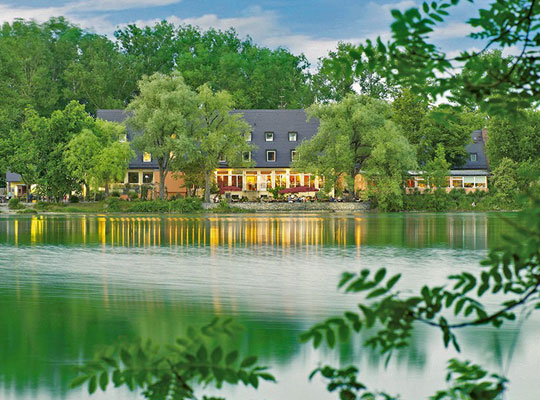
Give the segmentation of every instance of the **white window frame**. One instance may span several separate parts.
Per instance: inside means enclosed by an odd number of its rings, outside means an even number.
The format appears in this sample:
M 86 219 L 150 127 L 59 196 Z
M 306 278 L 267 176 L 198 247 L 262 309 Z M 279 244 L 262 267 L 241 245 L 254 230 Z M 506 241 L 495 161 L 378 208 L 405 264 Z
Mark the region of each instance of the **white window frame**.
M 275 150 L 266 150 L 266 161 L 269 162 L 276 162 L 277 158 L 277 151 Z M 269 159 L 269 155 L 270 153 L 274 153 L 274 159 L 272 160 Z
M 294 132 L 290 131 L 292 132 L 288 132 L 288 138 L 289 142 L 297 142 L 298 138 L 298 132 Z M 294 140 L 291 140 L 291 135 L 294 135 Z
M 245 161 L 251 161 L 252 159 L 252 152 L 250 151 L 246 152 L 243 152 L 242 155 L 242 160 Z M 247 155 L 247 158 L 244 156 Z
M 251 142 L 252 140 L 252 133 L 251 131 L 247 133 L 246 134 L 246 140 L 247 142 Z
M 296 160 L 297 153 L 296 149 L 292 149 L 290 152 L 291 160 L 291 162 Z
M 267 131 L 266 133 L 265 131 L 265 141 L 268 142 L 273 142 L 274 140 L 274 136 L 275 136 L 274 132 Z
M 475 162 L 478 161 L 478 154 L 476 153 L 469 153 L 469 159 L 471 162 Z M 473 158 L 474 155 L 474 160 Z

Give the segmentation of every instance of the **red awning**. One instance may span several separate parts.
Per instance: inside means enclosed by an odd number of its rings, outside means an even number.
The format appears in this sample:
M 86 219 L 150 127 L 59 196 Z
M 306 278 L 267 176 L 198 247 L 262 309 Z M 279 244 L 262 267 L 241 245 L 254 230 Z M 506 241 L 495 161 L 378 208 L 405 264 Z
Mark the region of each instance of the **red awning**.
M 279 191 L 279 194 L 295 193 L 308 192 L 318 192 L 319 190 L 320 189 L 313 188 L 306 186 L 299 186 L 301 187 L 296 187 L 283 189 Z
M 223 194 L 226 192 L 238 191 L 242 191 L 242 188 L 235 186 L 222 186 L 224 187 L 220 187 L 220 193 Z

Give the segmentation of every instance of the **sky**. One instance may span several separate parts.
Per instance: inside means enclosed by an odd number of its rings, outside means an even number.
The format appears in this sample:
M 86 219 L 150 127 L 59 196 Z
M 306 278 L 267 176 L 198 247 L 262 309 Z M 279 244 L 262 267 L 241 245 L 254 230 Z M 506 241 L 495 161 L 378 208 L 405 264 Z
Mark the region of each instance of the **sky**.
M 415 0 L 261 0 L 257 1 L 239 0 L 50 0 L 0 0 L 0 22 L 10 22 L 17 18 L 30 19 L 42 22 L 54 16 L 63 16 L 72 22 L 84 28 L 111 37 L 114 31 L 129 24 L 151 25 L 163 19 L 176 24 L 191 24 L 204 28 L 226 29 L 233 27 L 242 36 L 250 35 L 257 44 L 271 48 L 284 47 L 296 54 L 303 53 L 314 66 L 318 58 L 324 56 L 341 41 L 357 43 L 380 36 L 384 39 L 390 39 L 389 28 L 392 18 L 389 12 L 393 9 L 405 10 L 421 2 Z M 441 48 L 451 54 L 480 47 L 473 40 L 465 37 L 471 32 L 466 19 L 477 15 L 479 6 L 485 5 L 489 0 L 478 0 L 473 4 L 463 0 L 451 13 L 451 18 L 434 32 L 433 37 Z

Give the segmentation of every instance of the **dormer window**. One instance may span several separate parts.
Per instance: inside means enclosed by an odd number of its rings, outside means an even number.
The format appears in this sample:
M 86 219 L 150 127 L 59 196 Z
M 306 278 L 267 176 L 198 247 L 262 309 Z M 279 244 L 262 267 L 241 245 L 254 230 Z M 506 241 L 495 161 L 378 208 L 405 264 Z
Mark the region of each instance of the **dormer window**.
M 143 155 L 143 162 L 147 163 L 152 161 L 152 158 L 150 153 L 146 152 L 144 152 Z
M 127 142 L 127 134 L 120 134 L 119 138 L 119 142 L 123 143 L 126 142 Z
M 274 141 L 274 132 L 265 132 L 265 140 L 266 142 L 270 142 Z
M 477 161 L 477 153 L 470 153 L 469 156 L 469 160 L 475 162 L 473 161 Z
M 245 135 L 245 139 L 247 142 L 251 142 L 252 140 L 252 132 L 247 132 Z
M 298 133 L 296 132 L 289 132 L 288 134 L 288 138 L 289 142 L 295 142 L 297 141 Z

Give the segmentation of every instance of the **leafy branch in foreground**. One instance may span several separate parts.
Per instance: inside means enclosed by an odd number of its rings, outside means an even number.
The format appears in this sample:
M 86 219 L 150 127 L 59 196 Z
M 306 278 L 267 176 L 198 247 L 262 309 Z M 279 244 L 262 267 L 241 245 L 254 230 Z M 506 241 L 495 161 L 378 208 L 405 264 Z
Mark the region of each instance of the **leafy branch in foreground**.
M 188 328 L 186 337 L 178 338 L 174 344 L 161 347 L 151 342 L 124 344 L 108 348 L 96 355 L 95 359 L 87 362 L 78 367 L 79 375 L 71 383 L 72 389 L 87 382 L 90 395 L 98 389 L 98 385 L 104 392 L 112 381 L 113 387 L 126 386 L 131 390 L 142 389 L 144 397 L 151 400 L 166 400 L 197 399 L 194 386 L 214 384 L 217 388 L 221 388 L 223 383 L 236 384 L 242 383 L 246 386 L 258 387 L 260 379 L 275 382 L 274 376 L 267 372 L 267 367 L 257 366 L 257 357 L 249 356 L 241 359 L 238 350 L 227 351 L 220 344 L 212 344 L 224 338 L 232 338 L 240 328 L 233 324 L 231 319 L 221 320 L 217 319 L 195 331 L 192 327 Z M 211 400 L 205 395 L 204 399 Z
M 470 27 L 468 38 L 479 41 L 480 50 L 463 51 L 455 58 L 445 53 L 437 43 L 436 32 L 448 19 L 452 10 L 464 0 L 438 0 L 422 3 L 421 7 L 412 7 L 405 11 L 391 10 L 394 21 L 391 25 L 392 40 L 384 44 L 380 37 L 374 42 L 369 40 L 350 53 L 353 60 L 361 60 L 380 75 L 401 85 L 431 96 L 434 100 L 439 96 L 451 94 L 450 99 L 460 104 L 465 104 L 471 100 L 484 110 L 507 111 L 513 101 L 522 107 L 537 104 L 540 91 L 540 67 L 538 60 L 540 53 L 540 38 L 538 34 L 540 19 L 540 2 L 536 0 L 492 0 L 486 8 L 478 7 L 478 16 L 465 21 Z M 490 53 L 512 49 L 514 54 L 508 58 L 490 57 Z M 428 81 L 433 83 L 426 87 Z M 474 4 L 474 0 L 467 1 Z
M 364 293 L 364 301 L 358 305 L 359 311 L 346 311 L 344 315 L 331 318 L 314 326 L 300 337 L 303 342 L 311 341 L 316 349 L 325 340 L 329 347 L 335 347 L 337 339 L 347 342 L 352 332 L 370 331 L 365 345 L 386 354 L 388 363 L 393 350 L 408 346 L 415 324 L 420 323 L 440 329 L 445 347 L 451 343 L 459 353 L 460 349 L 455 333 L 456 329 L 485 325 L 492 325 L 497 328 L 507 321 L 516 319 L 516 309 L 530 306 L 540 309 L 540 199 L 531 199 L 531 206 L 520 213 L 518 222 L 508 220 L 514 231 L 511 236 L 504 237 L 504 244 L 499 248 L 490 251 L 488 258 L 482 262 L 483 269 L 475 274 L 465 271 L 448 277 L 448 284 L 439 286 L 424 285 L 416 295 L 408 296 L 393 289 L 402 275 L 397 275 L 387 278 L 387 269 L 381 268 L 373 274 L 366 268 L 357 274 L 348 272 L 343 275 L 339 285 L 347 293 Z M 483 375 L 469 364 L 454 361 L 449 364 L 451 375 L 468 372 L 467 378 L 458 378 L 456 382 L 462 383 L 471 377 Z M 504 389 L 504 378 L 497 377 L 497 384 L 476 383 L 461 387 L 456 393 L 471 388 L 500 394 Z M 493 310 L 487 310 L 479 300 L 488 293 L 501 300 L 499 306 Z M 498 394 L 491 397 L 434 397 L 435 399 L 470 398 L 486 399 L 497 398 Z

